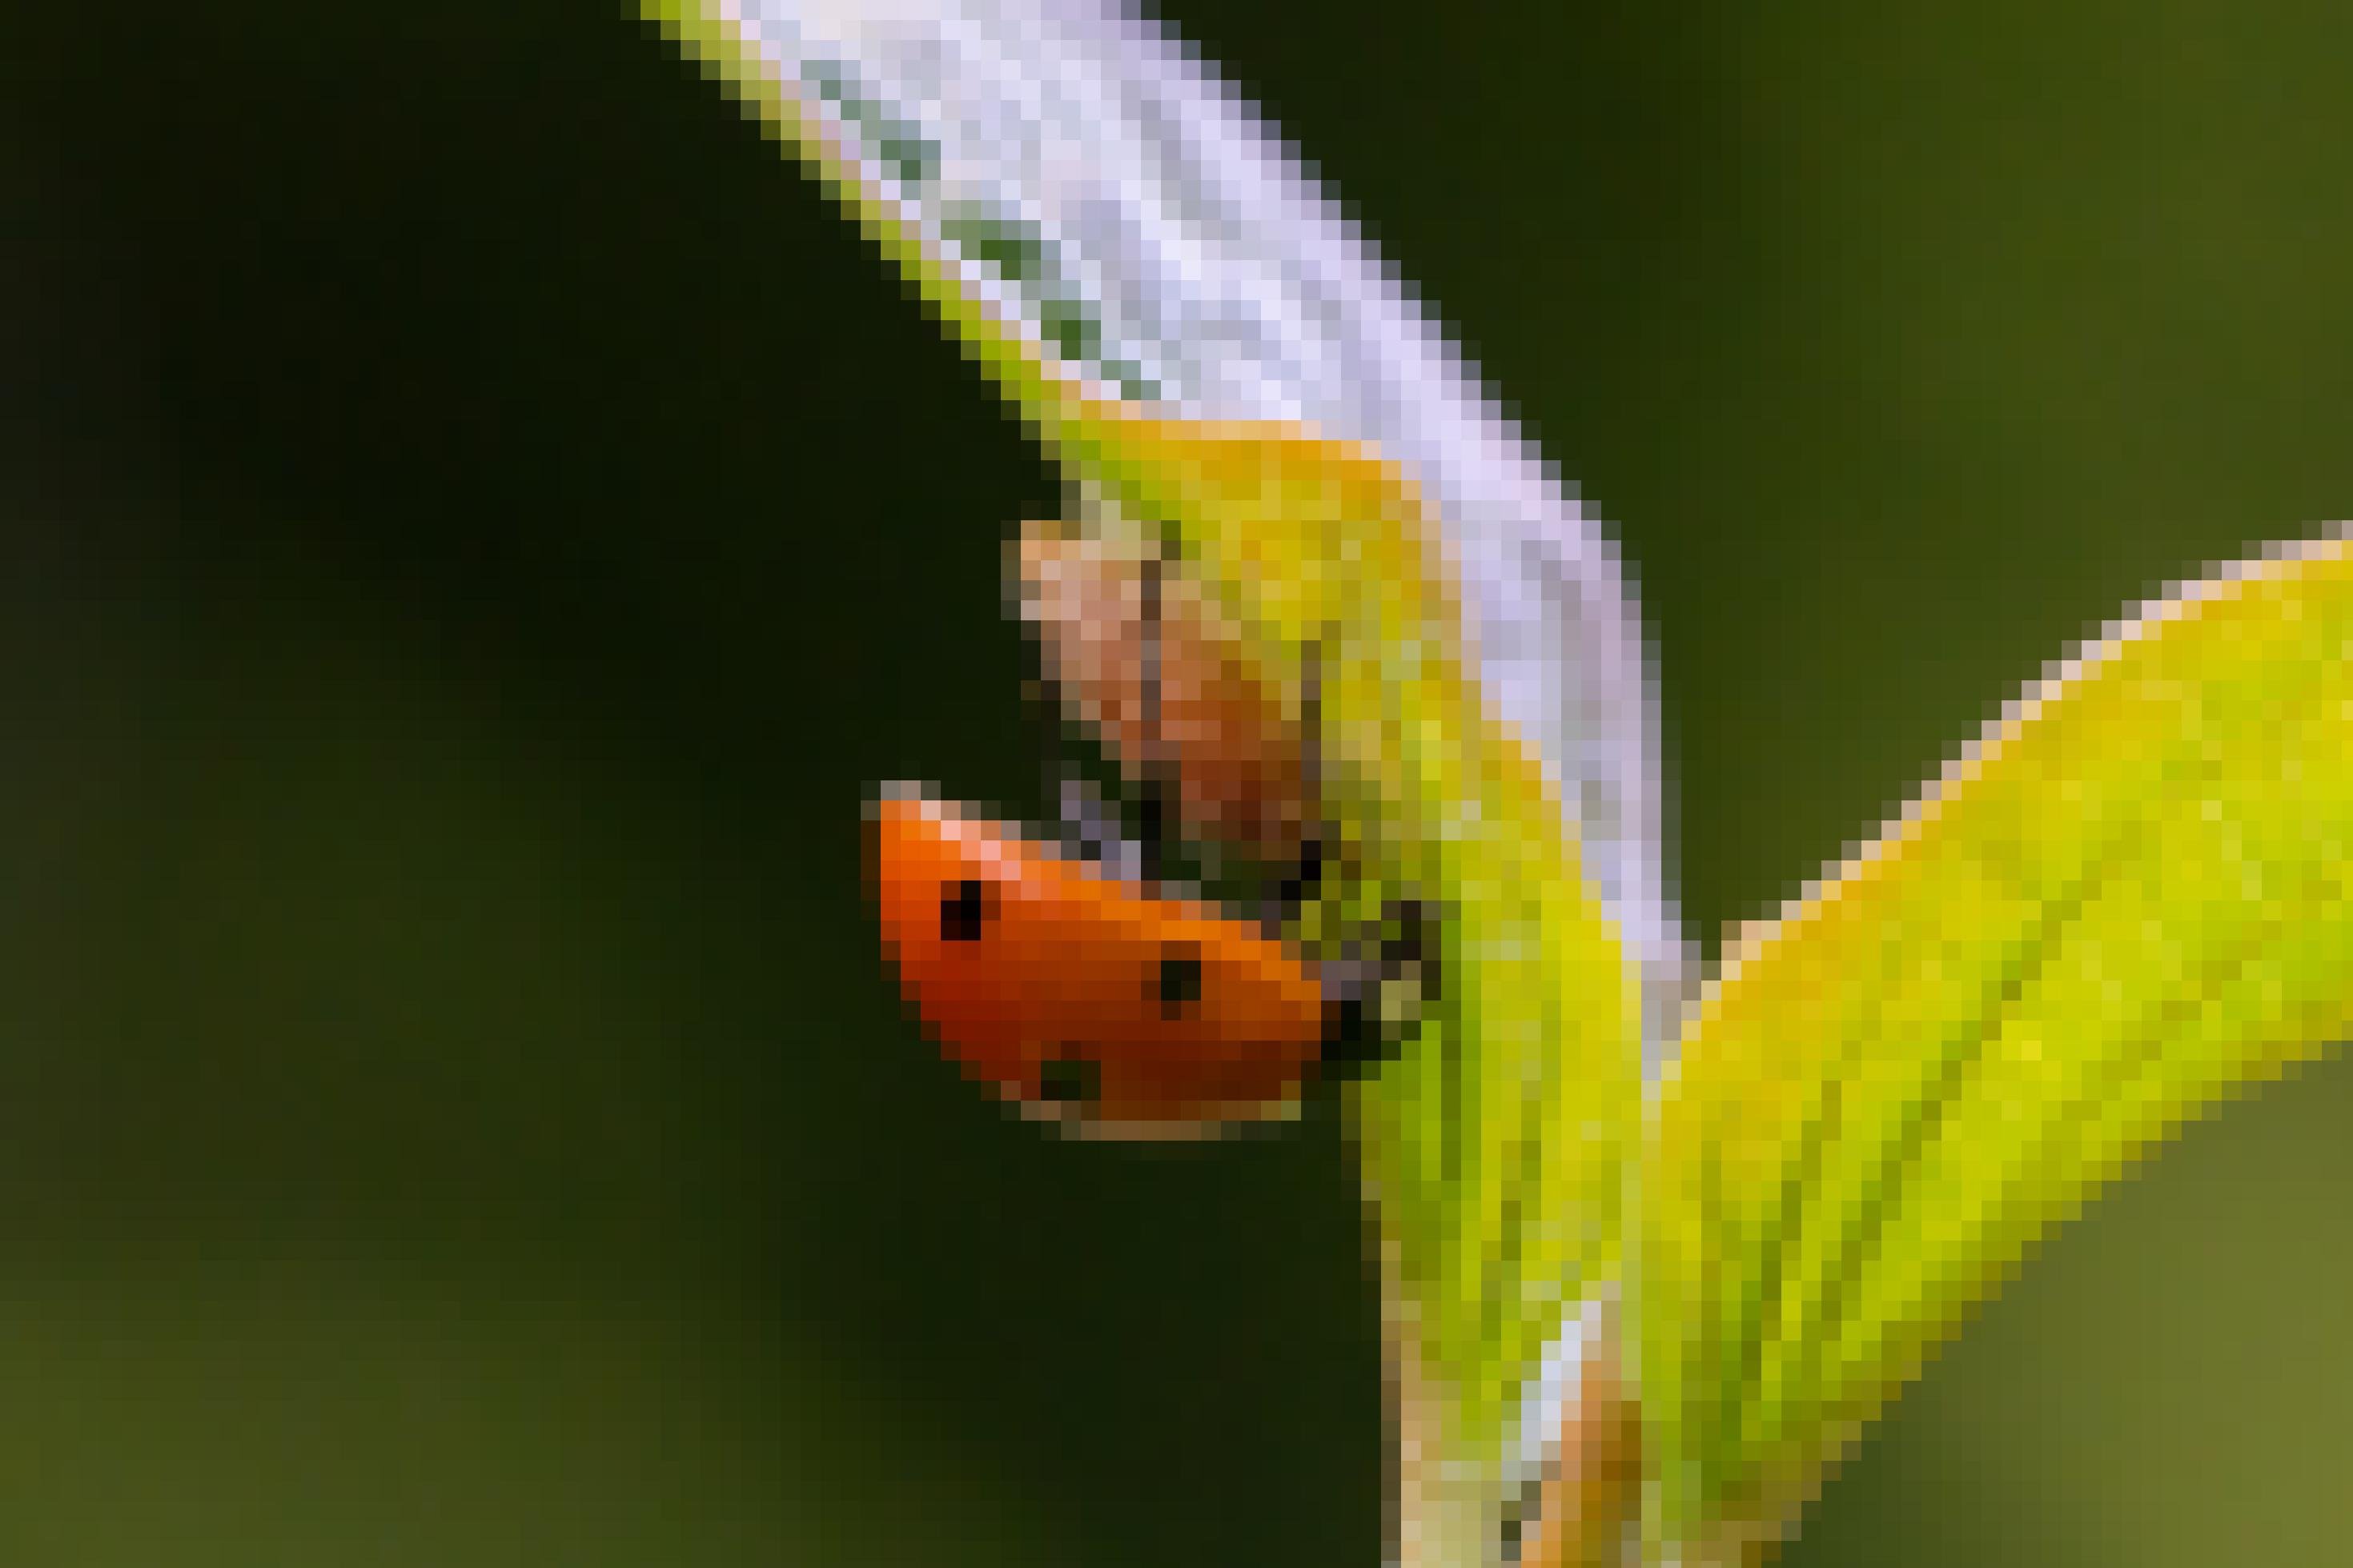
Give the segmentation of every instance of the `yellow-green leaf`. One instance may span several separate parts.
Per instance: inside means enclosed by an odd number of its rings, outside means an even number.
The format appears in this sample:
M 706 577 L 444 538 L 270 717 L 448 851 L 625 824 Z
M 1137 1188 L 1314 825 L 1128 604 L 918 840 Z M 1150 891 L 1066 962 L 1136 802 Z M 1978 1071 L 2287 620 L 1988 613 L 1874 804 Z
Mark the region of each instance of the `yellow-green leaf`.
M 2187 1119 L 2337 1040 L 2353 1005 L 2353 553 L 2332 541 L 2237 569 L 2153 607 L 2038 686 L 1873 846 L 1732 957 L 1688 1025 L 1679 1066 L 1662 1086 L 1643 1153 L 1639 1229 L 1639 1372 L 1652 1463 L 1647 1524 L 1653 1554 L 1688 1561 L 1745 1561 L 1788 1523 L 1842 1447 L 2048 1230 Z
M 805 155 L 1029 420 L 1055 460 L 1084 491 L 1173 538 L 1186 568 L 1240 631 L 1266 688 L 1298 699 L 1313 665 L 1321 812 L 1346 847 L 1347 875 L 1329 896 L 1363 917 L 1410 900 L 1435 909 L 1440 989 L 1398 1051 L 1361 1088 L 1355 1118 L 1401 1354 L 1414 1356 L 1440 1498 L 1408 1501 L 1430 1541 L 1491 1552 L 1532 1373 L 1580 1302 L 1615 1283 L 1640 1102 L 1643 1020 L 1669 1016 L 1678 954 L 1659 860 L 1655 752 L 1633 613 L 1609 552 L 1444 343 L 1269 134 L 1168 38 L 1088 7 L 1009 22 L 988 8 L 943 4 L 886 14 L 800 5 L 666 0 L 648 7 Z

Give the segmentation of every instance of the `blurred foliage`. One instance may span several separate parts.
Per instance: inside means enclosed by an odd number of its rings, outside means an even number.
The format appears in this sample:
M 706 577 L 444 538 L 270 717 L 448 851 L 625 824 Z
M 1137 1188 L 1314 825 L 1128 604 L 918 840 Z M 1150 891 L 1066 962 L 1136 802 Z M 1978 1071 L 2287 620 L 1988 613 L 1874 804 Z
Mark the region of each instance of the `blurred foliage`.
M 1060 1145 L 987 1108 L 902 1017 L 865 921 L 857 806 L 871 781 L 911 774 L 1032 813 L 1055 725 L 1019 695 L 1029 662 L 997 587 L 1006 530 L 1059 500 L 1022 435 L 836 214 L 690 67 L 630 20 L 553 6 L 193 10 L 132 1 L 106 22 L 26 5 L 0 19 L 0 1560 L 22 1563 L 411 1562 L 1371 1563 L 1382 1490 L 1377 1334 L 1356 1211 L 1330 1121 L 1201 1151 Z M 1803 6 L 1755 16 L 1519 5 L 1451 13 L 1200 0 L 1176 19 L 1274 113 L 1452 321 L 1581 490 L 1622 527 L 1660 650 L 1687 906 L 1697 930 L 1764 912 L 1874 825 L 2047 658 L 2154 586 L 2352 509 L 2353 299 L 2337 285 L 2353 135 L 2338 79 L 2353 21 L 2339 6 L 1982 8 L 1945 19 Z M 1834 1483 L 1790 1562 L 2162 1563 L 2329 1557 L 2353 1364 L 2341 1342 L 2353 1072 L 2335 1063 L 2204 1127 L 2047 1250 Z

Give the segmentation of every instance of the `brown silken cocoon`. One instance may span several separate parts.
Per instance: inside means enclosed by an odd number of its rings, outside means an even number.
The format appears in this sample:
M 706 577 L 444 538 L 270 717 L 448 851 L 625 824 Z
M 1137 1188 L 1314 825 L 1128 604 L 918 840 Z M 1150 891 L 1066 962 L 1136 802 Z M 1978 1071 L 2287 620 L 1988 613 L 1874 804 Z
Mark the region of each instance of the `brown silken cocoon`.
M 1308 814 L 1299 715 L 1249 672 L 1235 629 L 1223 622 L 1177 563 L 1163 563 L 1137 540 L 1077 534 L 1060 523 L 1027 523 L 1018 542 L 1017 563 L 1020 613 L 1039 641 L 1046 668 L 1069 711 L 1091 727 L 1132 779 L 1156 775 L 1173 784 L 1173 802 L 1187 835 L 1240 847 L 1266 865 L 1288 865 L 1298 859 Z M 1145 676 L 1155 640 L 1148 610 L 1157 597 L 1157 690 Z

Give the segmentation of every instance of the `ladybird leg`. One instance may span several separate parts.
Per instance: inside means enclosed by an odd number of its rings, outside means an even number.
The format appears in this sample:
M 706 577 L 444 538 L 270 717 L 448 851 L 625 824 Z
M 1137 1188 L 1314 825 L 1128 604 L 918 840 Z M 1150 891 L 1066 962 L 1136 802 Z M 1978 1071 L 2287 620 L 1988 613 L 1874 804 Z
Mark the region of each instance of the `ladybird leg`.
M 1325 960 L 1315 966 L 1326 998 L 1324 1028 L 1318 1061 L 1324 1073 L 1344 1078 L 1358 1073 L 1385 1058 L 1388 1034 L 1381 1016 L 1379 967 L 1377 962 L 1359 957 Z
M 1441 991 L 1436 913 L 1425 901 L 1409 899 L 1392 902 L 1384 910 L 1377 948 L 1381 978 L 1379 1012 L 1386 1028 L 1394 1035 L 1401 1035 L 1421 1013 L 1438 1000 Z
M 1298 855 L 1289 869 L 1275 880 L 1272 892 L 1260 901 L 1260 925 L 1267 936 L 1279 939 L 1298 921 L 1303 910 L 1319 894 L 1324 883 L 1327 852 L 1320 837 L 1310 835 L 1302 839 Z
M 1075 1051 L 1066 1050 L 1045 1060 L 1039 1068 L 1039 1099 L 1046 1104 L 1078 1111 L 1090 1110 L 1101 1097 L 1101 1064 Z
M 1142 846 L 1123 834 L 1117 810 L 1092 782 L 1076 774 L 1064 774 L 1057 793 L 1064 837 L 1078 858 L 1102 866 L 1106 873 L 1123 880 L 1138 881 L 1144 879 L 1145 857 Z
M 1298 823 L 1298 851 L 1288 870 L 1276 880 L 1273 895 L 1263 907 L 1261 918 L 1270 935 L 1279 936 L 1295 923 L 1308 904 L 1322 894 L 1330 854 L 1321 832 L 1310 822 Z M 1324 643 L 1319 637 L 1303 650 L 1299 704 L 1300 810 L 1303 816 L 1311 813 L 1321 784 L 1320 691 Z
M 1439 943 L 1435 912 L 1426 901 L 1409 898 L 1390 904 L 1384 915 L 1381 949 L 1384 964 L 1393 980 L 1410 981 L 1419 1002 L 1426 1004 L 1440 995 Z
M 1356 951 L 1315 966 L 1327 999 L 1326 1028 L 1321 1058 L 1325 1069 L 1345 1074 L 1364 1069 L 1386 1059 L 1418 1016 L 1439 996 L 1438 935 L 1433 910 L 1421 900 L 1401 900 L 1387 907 L 1375 939 L 1349 944 Z

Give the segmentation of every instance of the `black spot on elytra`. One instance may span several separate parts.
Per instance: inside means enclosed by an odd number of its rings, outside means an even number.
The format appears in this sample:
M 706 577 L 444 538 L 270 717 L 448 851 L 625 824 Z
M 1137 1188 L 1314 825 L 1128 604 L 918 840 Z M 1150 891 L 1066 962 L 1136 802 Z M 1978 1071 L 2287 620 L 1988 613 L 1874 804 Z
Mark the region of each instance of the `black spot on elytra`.
M 1039 1095 L 1042 1101 L 1058 1105 L 1086 1106 L 1093 1104 L 1100 1097 L 1101 1079 L 1099 1064 L 1081 1057 L 1067 1056 L 1046 1060 L 1040 1067 Z
M 982 881 L 967 879 L 950 884 L 940 901 L 940 938 L 944 942 L 968 942 L 980 941 L 986 918 L 986 891 Z
M 1202 994 L 1203 971 L 1198 951 L 1188 947 L 1172 947 L 1164 951 L 1155 968 L 1155 994 L 1164 1016 L 1176 1016 L 1198 1004 Z

